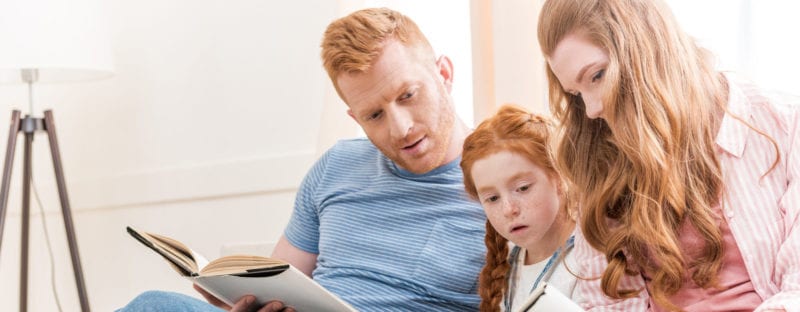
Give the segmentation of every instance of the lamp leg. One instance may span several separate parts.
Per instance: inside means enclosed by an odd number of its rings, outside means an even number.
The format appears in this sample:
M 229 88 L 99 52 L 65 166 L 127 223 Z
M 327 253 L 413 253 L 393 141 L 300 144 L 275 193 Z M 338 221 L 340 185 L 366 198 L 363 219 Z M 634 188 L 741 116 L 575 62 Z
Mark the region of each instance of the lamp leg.
M 22 213 L 21 236 L 20 269 L 20 299 L 19 306 L 21 312 L 27 312 L 28 274 L 29 238 L 30 216 L 30 194 L 32 167 L 32 145 L 34 132 L 25 132 L 24 153 L 23 181 L 22 190 Z
M 82 311 L 86 312 L 90 311 L 88 299 L 79 254 L 69 202 L 66 189 L 63 168 L 61 163 L 60 152 L 57 140 L 52 110 L 46 110 L 44 113 L 44 127 L 48 135 L 55 173 L 56 180 L 61 204 L 63 219 L 70 251 L 75 279 Z
M 22 228 L 20 287 L 20 311 L 27 311 L 27 288 L 29 225 L 30 190 L 32 142 L 34 133 L 37 127 L 34 119 L 26 117 L 26 130 L 23 129 L 19 110 L 13 110 L 9 129 L 4 168 L 2 176 L 2 187 L 0 187 L 0 246 L 2 242 L 3 229 L 6 219 L 7 206 L 9 194 L 10 182 L 16 146 L 16 139 L 20 131 L 25 132 L 26 137 L 24 154 L 23 193 Z M 52 113 L 50 110 L 45 111 L 44 127 L 48 135 L 54 166 L 59 195 L 66 232 L 82 311 L 86 312 L 90 311 L 81 265 L 69 203 L 66 191 L 65 183 Z
M 20 110 L 13 110 L 8 135 L 8 140 L 5 158 L 4 168 L 2 178 L 2 188 L 0 188 L 0 245 L 2 244 L 3 226 L 4 228 L 6 211 L 8 200 L 11 174 L 13 167 L 13 162 L 15 154 L 16 140 L 20 127 Z

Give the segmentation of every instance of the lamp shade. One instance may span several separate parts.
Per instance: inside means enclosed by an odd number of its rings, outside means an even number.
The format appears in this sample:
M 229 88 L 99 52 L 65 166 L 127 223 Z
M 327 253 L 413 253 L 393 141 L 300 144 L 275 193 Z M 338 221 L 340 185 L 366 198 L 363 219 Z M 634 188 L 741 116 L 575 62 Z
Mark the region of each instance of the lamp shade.
M 38 82 L 56 82 L 89 80 L 105 78 L 111 76 L 113 69 L 113 55 L 107 23 L 108 18 L 101 9 L 101 0 L 1 0 L 0 5 L 0 83 L 23 82 L 20 72 L 24 69 L 34 69 L 38 71 Z

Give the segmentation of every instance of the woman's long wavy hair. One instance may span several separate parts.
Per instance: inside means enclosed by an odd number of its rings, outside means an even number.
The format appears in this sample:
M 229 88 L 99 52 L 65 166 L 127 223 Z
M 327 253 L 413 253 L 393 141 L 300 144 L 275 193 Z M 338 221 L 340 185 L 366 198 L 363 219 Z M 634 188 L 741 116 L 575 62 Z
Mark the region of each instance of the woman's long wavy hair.
M 502 151 L 509 151 L 525 157 L 534 164 L 544 169 L 547 174 L 561 182 L 555 169 L 550 144 L 551 133 L 554 132 L 554 125 L 546 118 L 528 112 L 521 108 L 510 105 L 503 105 L 494 116 L 482 122 L 465 140 L 463 150 L 462 159 L 460 164 L 464 175 L 465 190 L 473 199 L 478 200 L 477 192 L 471 170 L 476 161 Z M 480 306 L 480 311 L 499 311 L 500 302 L 504 294 L 508 290 L 507 276 L 510 270 L 508 241 L 493 228 L 487 220 L 485 242 L 487 247 L 486 262 L 479 276 L 479 293 L 482 299 Z M 561 206 L 562 212 L 570 215 L 567 210 L 570 206 L 562 190 Z M 563 191 L 565 186 L 560 186 Z
M 581 98 L 565 92 L 551 69 L 547 67 L 551 110 L 561 124 L 556 163 L 563 178 L 574 188 L 580 191 L 577 198 L 581 211 L 581 229 L 590 245 L 605 254 L 609 264 L 601 279 L 602 290 L 611 298 L 628 298 L 636 295 L 641 289 L 619 289 L 623 274 L 634 275 L 643 270 L 653 279 L 647 284 L 650 295 L 661 307 L 678 310 L 667 298 L 681 288 L 685 271 L 690 270 L 692 281 L 704 288 L 715 287 L 723 253 L 722 237 L 712 207 L 719 204 L 723 193 L 723 176 L 714 141 L 727 97 L 726 79 L 714 69 L 710 55 L 681 30 L 665 4 L 658 0 L 548 0 L 542 9 L 538 29 L 539 42 L 545 56 L 550 57 L 564 36 L 575 34 L 583 36 L 607 52 L 610 60 L 605 75 L 604 119 L 587 119 Z M 697 229 L 705 244 L 696 260 L 683 257 L 678 236 L 684 221 Z

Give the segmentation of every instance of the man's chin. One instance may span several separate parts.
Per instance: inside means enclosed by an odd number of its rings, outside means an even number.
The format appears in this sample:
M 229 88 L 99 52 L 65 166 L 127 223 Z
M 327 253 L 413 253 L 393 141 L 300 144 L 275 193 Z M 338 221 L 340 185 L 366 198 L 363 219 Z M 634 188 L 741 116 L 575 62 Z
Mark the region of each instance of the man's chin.
M 437 167 L 439 167 L 435 163 L 428 161 L 418 160 L 413 162 L 405 162 L 407 161 L 400 162 L 396 162 L 401 168 L 414 174 L 424 174 L 431 171 Z
M 388 157 L 397 165 L 404 170 L 416 174 L 424 174 L 433 170 L 442 165 L 444 158 L 444 154 L 433 149 L 415 157 L 407 154 L 399 153 L 395 151 L 389 156 L 391 154 L 383 153 Z

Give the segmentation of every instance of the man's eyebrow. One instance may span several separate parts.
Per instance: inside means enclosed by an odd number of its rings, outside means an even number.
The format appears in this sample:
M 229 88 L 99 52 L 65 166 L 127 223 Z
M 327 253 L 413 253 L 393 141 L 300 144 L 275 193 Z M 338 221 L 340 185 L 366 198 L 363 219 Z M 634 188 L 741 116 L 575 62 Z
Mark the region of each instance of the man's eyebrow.
M 584 66 L 578 73 L 576 77 L 575 82 L 578 83 L 581 81 L 581 77 L 583 77 L 584 73 L 591 67 L 601 62 L 593 62 Z
M 381 94 L 381 99 L 386 102 L 391 102 L 395 100 L 403 94 L 407 92 L 415 84 L 411 82 L 406 81 L 401 84 L 395 88 L 390 91 L 390 93 L 385 93 Z

